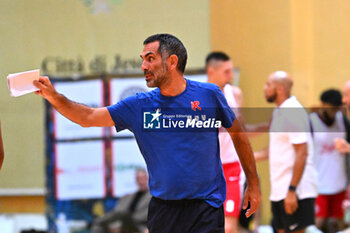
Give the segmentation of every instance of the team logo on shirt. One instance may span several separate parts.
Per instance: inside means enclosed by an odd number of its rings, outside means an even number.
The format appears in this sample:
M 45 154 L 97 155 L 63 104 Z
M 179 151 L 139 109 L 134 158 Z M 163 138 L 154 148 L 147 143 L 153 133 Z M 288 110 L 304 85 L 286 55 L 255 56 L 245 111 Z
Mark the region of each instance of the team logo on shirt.
M 143 120 L 144 126 L 143 124 L 144 129 L 159 129 L 161 126 L 160 115 L 161 117 L 162 113 L 160 113 L 160 109 L 157 109 L 156 111 L 152 113 L 153 112 L 144 112 L 143 115 Z
M 200 102 L 198 101 L 191 101 L 191 107 L 193 111 L 196 111 L 196 109 L 201 110 L 203 109 L 199 106 Z

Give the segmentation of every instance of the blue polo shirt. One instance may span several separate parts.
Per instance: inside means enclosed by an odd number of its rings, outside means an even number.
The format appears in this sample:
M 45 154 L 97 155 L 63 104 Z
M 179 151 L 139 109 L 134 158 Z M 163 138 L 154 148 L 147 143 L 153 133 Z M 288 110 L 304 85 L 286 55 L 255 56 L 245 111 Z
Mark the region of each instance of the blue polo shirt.
M 158 88 L 147 93 L 142 93 L 126 98 L 114 105 L 107 107 L 118 131 L 128 129 L 134 133 L 140 150 L 145 160 L 149 174 L 149 186 L 151 194 L 156 197 L 165 200 L 194 199 L 202 199 L 214 207 L 220 207 L 226 198 L 226 185 L 221 164 L 218 137 L 218 129 L 222 126 L 226 128 L 231 127 L 235 117 L 226 100 L 221 90 L 215 84 L 197 82 L 186 79 L 187 84 L 185 91 L 174 97 L 163 96 Z

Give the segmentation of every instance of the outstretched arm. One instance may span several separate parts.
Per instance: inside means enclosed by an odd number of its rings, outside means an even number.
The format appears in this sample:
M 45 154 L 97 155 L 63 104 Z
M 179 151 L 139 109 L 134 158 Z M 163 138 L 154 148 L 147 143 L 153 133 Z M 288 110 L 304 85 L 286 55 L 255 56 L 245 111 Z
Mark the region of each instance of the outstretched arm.
M 114 126 L 114 123 L 106 107 L 98 108 L 92 108 L 79 103 L 73 102 L 57 92 L 52 85 L 48 77 L 40 77 L 38 81 L 34 81 L 33 83 L 36 87 L 40 89 L 36 94 L 40 95 L 49 101 L 54 108 L 64 116 L 74 122 L 84 127 L 102 126 L 100 127 Z
M 1 170 L 4 159 L 4 152 L 3 143 L 1 129 L 1 122 L 0 124 L 0 170 Z
M 242 114 L 241 109 L 243 106 L 243 94 L 240 88 L 233 86 L 233 94 L 235 98 L 237 105 L 237 109 L 234 111 L 242 127 L 246 133 L 247 136 L 250 137 L 260 136 L 263 133 L 269 132 L 270 122 L 266 122 L 258 124 L 246 124 L 245 120 Z
M 247 137 L 245 133 L 242 129 L 238 121 L 234 119 L 232 127 L 227 129 L 233 141 L 235 148 L 240 160 L 243 169 L 246 175 L 247 179 L 247 183 L 248 185 L 245 193 L 244 200 L 243 209 L 246 209 L 248 206 L 248 202 L 250 202 L 250 209 L 246 213 L 246 217 L 250 216 L 258 209 L 261 199 L 261 195 L 258 176 L 257 174 L 255 161 L 252 149 Z

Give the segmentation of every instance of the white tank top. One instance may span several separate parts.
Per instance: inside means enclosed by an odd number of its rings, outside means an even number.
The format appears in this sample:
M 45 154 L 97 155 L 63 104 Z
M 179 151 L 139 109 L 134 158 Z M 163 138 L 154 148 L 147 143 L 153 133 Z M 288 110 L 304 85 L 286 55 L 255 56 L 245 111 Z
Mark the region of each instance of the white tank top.
M 221 159 L 221 160 L 223 164 L 227 163 L 231 163 L 239 161 L 239 159 L 235 149 L 234 146 L 233 142 L 230 135 L 225 128 L 221 127 L 219 130 L 220 155 Z M 223 91 L 229 106 L 233 109 L 234 112 L 237 107 L 238 107 L 234 95 L 233 91 L 233 87 L 228 84 L 224 86 L 224 91 Z
M 335 122 L 332 126 L 328 127 L 319 117 L 317 113 L 311 113 L 310 118 L 312 125 L 313 129 L 314 149 L 315 153 L 314 156 L 315 165 L 318 172 L 318 189 L 319 193 L 327 195 L 336 194 L 346 189 L 347 180 L 346 179 L 345 160 L 345 156 L 341 154 L 335 149 L 334 142 L 334 138 L 346 138 L 345 128 L 343 119 L 343 115 L 340 111 L 336 113 Z

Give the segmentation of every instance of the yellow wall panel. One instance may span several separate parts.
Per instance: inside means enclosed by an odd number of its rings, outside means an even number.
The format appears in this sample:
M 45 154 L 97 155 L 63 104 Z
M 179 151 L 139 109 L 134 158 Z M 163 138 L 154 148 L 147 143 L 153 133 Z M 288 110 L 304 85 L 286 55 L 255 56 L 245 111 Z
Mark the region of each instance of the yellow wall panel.
M 213 50 L 222 50 L 228 53 L 234 62 L 241 70 L 240 81 L 240 87 L 244 90 L 245 106 L 266 106 L 262 90 L 265 80 L 270 73 L 275 70 L 281 69 L 290 70 L 290 37 L 289 6 L 287 1 L 281 1 L 267 0 L 262 2 L 257 0 L 250 1 L 236 0 L 229 0 L 217 1 L 213 0 L 211 3 L 211 41 Z
M 45 197 L 43 196 L 20 196 L 16 197 L 6 196 L 4 197 L 0 197 L 0 213 L 37 213 L 44 214 L 46 205 L 45 204 Z
M 345 81 L 350 79 L 350 61 L 349 57 L 350 51 L 350 30 L 349 26 L 350 18 L 350 1 L 335 0 L 333 1 L 319 0 L 321 1 L 313 1 L 314 5 L 313 12 L 314 19 L 313 36 L 314 64 L 314 81 L 316 93 L 314 100 L 318 102 L 320 92 L 330 87 L 337 88 L 341 88 L 344 84 Z

